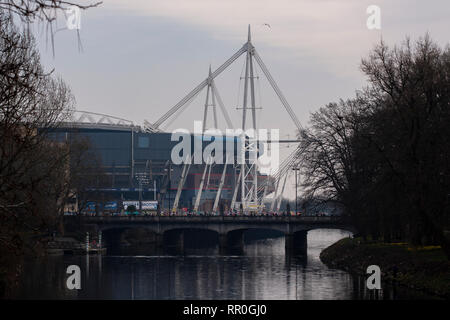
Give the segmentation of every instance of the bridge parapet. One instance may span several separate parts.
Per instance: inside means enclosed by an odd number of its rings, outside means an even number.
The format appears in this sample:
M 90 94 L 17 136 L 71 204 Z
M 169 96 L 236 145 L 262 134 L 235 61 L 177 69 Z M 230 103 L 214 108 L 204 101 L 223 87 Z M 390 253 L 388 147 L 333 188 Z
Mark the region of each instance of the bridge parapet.
M 130 222 L 129 221 L 147 223 L 178 223 L 183 222 L 190 223 L 194 222 L 209 223 L 239 223 L 243 222 L 258 223 L 262 222 L 273 223 L 326 223 L 341 222 L 343 218 L 335 216 L 81 216 L 81 220 L 89 223 Z M 72 216 L 67 216 L 66 219 L 79 218 Z
M 177 229 L 205 229 L 217 232 L 222 234 L 237 230 L 256 229 L 268 229 L 277 230 L 286 234 L 291 234 L 300 231 L 306 231 L 321 228 L 329 228 L 346 229 L 352 231 L 354 230 L 342 221 L 342 218 L 337 216 L 82 216 L 76 217 L 67 215 L 66 220 L 68 222 L 72 219 L 78 219 L 79 225 L 82 225 L 94 227 L 98 230 L 134 228 L 145 228 L 157 233 L 163 233 L 170 230 Z

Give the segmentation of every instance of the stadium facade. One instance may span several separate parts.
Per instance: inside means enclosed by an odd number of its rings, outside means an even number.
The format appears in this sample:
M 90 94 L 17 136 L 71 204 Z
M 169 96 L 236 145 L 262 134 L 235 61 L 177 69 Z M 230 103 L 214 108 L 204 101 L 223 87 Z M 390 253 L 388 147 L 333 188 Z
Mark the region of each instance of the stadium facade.
M 179 141 L 171 141 L 171 133 L 163 132 L 147 132 L 139 126 L 132 125 L 99 123 L 66 123 L 52 131 L 51 138 L 58 141 L 65 141 L 77 139 L 87 139 L 92 150 L 99 158 L 101 165 L 101 173 L 107 177 L 101 185 L 87 186 L 84 191 L 91 198 L 90 205 L 98 201 L 104 209 L 110 203 L 116 203 L 118 212 L 124 203 L 157 201 L 160 210 L 169 210 L 173 205 L 182 175 L 183 164 L 179 165 L 172 163 L 171 157 L 172 149 Z M 191 165 L 180 195 L 178 209 L 190 212 L 194 206 L 204 171 L 205 163 Z M 208 212 L 212 210 L 225 164 L 214 164 L 208 168 L 204 182 L 199 211 Z M 221 210 L 230 210 L 230 206 L 237 180 L 239 176 L 239 167 L 228 163 L 219 203 Z M 258 176 L 259 183 L 265 182 L 268 177 L 262 174 Z M 237 137 L 233 137 L 235 143 L 237 149 Z M 211 142 L 203 141 L 203 147 Z M 273 186 L 269 186 L 269 191 L 273 190 Z M 240 199 L 239 190 L 236 199 Z

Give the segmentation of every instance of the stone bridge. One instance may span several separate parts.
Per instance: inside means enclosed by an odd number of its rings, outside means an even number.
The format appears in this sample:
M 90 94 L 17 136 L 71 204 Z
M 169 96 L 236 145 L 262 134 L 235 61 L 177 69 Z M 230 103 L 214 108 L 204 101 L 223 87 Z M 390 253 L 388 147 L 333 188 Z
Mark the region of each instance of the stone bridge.
M 306 253 L 307 241 L 307 234 L 308 230 L 328 228 L 348 230 L 354 232 L 353 227 L 343 222 L 341 217 L 335 216 L 239 216 L 78 216 L 66 216 L 65 222 L 76 219 L 79 226 L 96 232 L 106 233 L 113 230 L 118 231 L 135 228 L 146 229 L 155 233 L 157 246 L 162 246 L 166 244 L 183 247 L 184 239 L 184 230 L 209 230 L 218 234 L 219 249 L 224 250 L 229 247 L 243 247 L 243 235 L 246 230 L 254 229 L 275 230 L 284 234 L 286 251 L 298 253 Z

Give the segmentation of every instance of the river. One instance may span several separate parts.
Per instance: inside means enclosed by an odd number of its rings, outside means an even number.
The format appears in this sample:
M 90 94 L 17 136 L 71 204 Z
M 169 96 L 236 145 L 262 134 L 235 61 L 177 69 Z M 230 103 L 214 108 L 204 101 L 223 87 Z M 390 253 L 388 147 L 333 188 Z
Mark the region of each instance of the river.
M 347 272 L 328 268 L 319 260 L 320 251 L 341 238 L 351 236 L 348 231 L 319 229 L 308 232 L 308 257 L 301 257 L 285 255 L 283 237 L 250 241 L 245 244 L 244 253 L 237 255 L 218 255 L 218 248 L 194 248 L 177 255 L 141 255 L 71 256 L 51 256 L 30 262 L 26 265 L 20 286 L 15 297 L 23 299 L 253 299 L 257 300 L 274 299 L 290 300 L 331 299 L 403 299 L 428 298 L 419 293 L 385 284 L 380 292 L 376 292 L 365 289 L 365 279 L 351 275 Z M 66 288 L 66 267 L 75 264 L 81 268 L 81 290 L 70 290 Z

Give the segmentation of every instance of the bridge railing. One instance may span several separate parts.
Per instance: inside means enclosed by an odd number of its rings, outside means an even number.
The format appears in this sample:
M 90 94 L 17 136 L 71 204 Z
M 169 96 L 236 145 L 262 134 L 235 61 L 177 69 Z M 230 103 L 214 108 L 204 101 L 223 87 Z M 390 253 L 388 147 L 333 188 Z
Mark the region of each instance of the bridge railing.
M 338 222 L 342 220 L 340 216 L 78 216 L 80 217 L 72 216 L 67 216 L 66 219 L 77 218 L 87 222 L 131 222 L 129 221 L 146 223 L 171 222 L 179 223 L 180 222 L 185 222 L 189 223 L 194 222 L 203 222 L 207 223 L 228 222 L 269 222 L 314 223 L 314 222 L 321 223 L 327 223 Z

